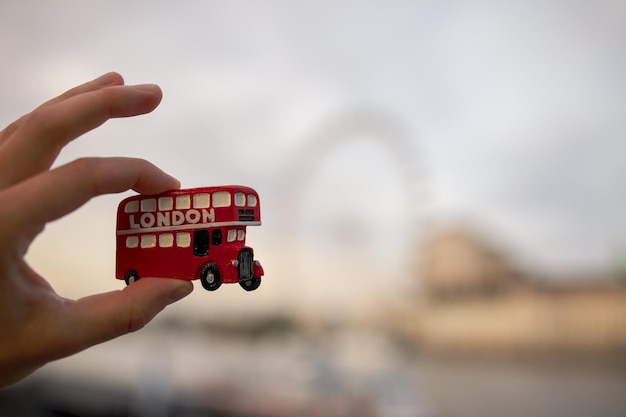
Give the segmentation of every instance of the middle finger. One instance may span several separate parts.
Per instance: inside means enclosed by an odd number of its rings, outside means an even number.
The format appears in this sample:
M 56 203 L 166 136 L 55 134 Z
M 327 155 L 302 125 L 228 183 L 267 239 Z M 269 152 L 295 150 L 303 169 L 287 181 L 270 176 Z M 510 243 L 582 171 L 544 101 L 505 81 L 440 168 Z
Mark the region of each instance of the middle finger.
M 115 72 L 109 72 L 95 79 L 73 88 L 39 106 L 39 108 L 57 103 L 83 93 L 96 90 L 107 86 L 116 85 L 123 85 L 124 81 L 121 75 Z M 20 127 L 24 122 L 28 115 L 25 115 L 9 125 L 0 132 L 0 145 Z

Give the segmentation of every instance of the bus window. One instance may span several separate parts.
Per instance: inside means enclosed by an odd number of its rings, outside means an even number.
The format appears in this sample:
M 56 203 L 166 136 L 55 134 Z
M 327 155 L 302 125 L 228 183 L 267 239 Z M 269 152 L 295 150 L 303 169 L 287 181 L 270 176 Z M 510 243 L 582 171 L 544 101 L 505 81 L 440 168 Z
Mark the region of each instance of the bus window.
M 135 213 L 139 211 L 139 202 L 136 200 L 132 201 L 129 201 L 125 206 L 125 210 L 124 208 L 125 213 Z
M 228 242 L 232 242 L 236 240 L 237 231 L 235 229 L 232 229 L 228 230 L 227 240 Z
M 245 206 L 246 202 L 246 198 L 244 193 L 239 192 L 234 194 L 234 200 L 235 206 L 241 207 Z
M 173 239 L 173 234 L 169 233 L 164 233 L 159 236 L 159 246 L 162 247 L 172 247 L 173 245 L 174 237 Z
M 222 243 L 222 231 L 219 229 L 214 229 L 212 232 L 212 245 L 217 246 L 221 245 Z
M 257 204 L 257 197 L 253 194 L 248 194 L 247 199 L 248 197 L 248 206 L 255 207 Z
M 136 236 L 128 236 L 126 239 L 126 247 L 129 248 L 137 248 L 139 244 L 139 238 Z
M 152 248 L 156 247 L 156 235 L 143 235 L 141 238 L 141 248 Z
M 205 256 L 208 254 L 209 244 L 209 232 L 206 230 L 198 230 L 194 232 L 194 256 Z
M 171 197 L 163 197 L 159 198 L 158 203 L 159 210 L 163 211 L 172 210 L 173 208 L 173 198 Z
M 189 209 L 191 206 L 191 200 L 189 195 L 182 195 L 176 197 L 176 209 Z
M 144 212 L 152 212 L 156 211 L 156 199 L 152 198 L 150 199 L 141 200 L 141 211 Z
M 231 196 L 229 192 L 225 191 L 217 191 L 219 192 L 214 192 L 212 195 L 212 203 L 213 207 L 227 207 L 231 205 Z
M 237 238 L 239 241 L 243 241 L 245 237 L 245 233 L 244 230 L 238 230 L 237 233 Z
M 208 208 L 210 205 L 210 195 L 207 193 L 202 193 L 198 194 L 194 194 L 194 208 Z
M 177 233 L 177 241 L 176 243 L 178 247 L 189 247 L 190 245 L 190 233 L 184 232 L 180 232 L 182 233 Z

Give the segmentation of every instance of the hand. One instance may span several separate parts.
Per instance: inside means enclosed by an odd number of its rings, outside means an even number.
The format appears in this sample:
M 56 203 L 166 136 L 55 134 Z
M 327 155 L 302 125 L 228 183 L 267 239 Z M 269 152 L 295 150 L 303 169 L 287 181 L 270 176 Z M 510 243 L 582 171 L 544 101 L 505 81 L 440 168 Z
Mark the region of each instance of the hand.
M 193 289 L 191 282 L 172 279 L 143 279 L 121 290 L 91 296 L 74 301 L 57 295 L 47 281 L 30 268 L 23 259 L 28 247 L 46 223 L 74 211 L 94 196 L 133 189 L 139 193 L 152 194 L 180 187 L 179 182 L 144 160 L 127 158 L 86 158 L 49 170 L 61 149 L 72 140 L 102 124 L 110 118 L 134 116 L 151 112 L 159 105 L 162 95 L 157 85 L 125 86 L 120 74 L 110 73 L 68 91 L 21 118 L 0 132 L 0 387 L 14 383 L 50 361 L 76 353 L 91 346 L 140 329 L 169 304 L 187 296 Z

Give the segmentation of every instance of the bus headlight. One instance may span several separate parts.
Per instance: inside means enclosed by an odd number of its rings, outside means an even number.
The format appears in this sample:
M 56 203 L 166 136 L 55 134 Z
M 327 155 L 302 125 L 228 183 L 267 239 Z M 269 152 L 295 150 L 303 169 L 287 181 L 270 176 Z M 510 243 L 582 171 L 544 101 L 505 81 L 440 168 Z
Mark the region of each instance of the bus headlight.
M 261 265 L 260 261 L 256 260 L 255 259 L 254 264 L 259 267 L 261 266 Z
M 232 263 L 233 266 L 236 267 L 239 265 L 239 261 L 237 260 L 233 260 Z

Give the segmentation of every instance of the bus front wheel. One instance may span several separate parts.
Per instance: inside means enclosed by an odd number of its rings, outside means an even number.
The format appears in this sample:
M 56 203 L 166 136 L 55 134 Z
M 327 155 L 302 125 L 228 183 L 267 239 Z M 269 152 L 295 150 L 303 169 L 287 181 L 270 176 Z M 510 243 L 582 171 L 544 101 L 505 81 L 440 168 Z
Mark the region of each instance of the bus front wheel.
M 200 278 L 202 285 L 206 290 L 210 291 L 214 291 L 218 289 L 221 285 L 221 279 L 219 269 L 216 264 L 209 264 L 204 266 L 200 274 Z
M 260 287 L 261 282 L 261 278 L 251 278 L 251 279 L 240 281 L 240 285 L 243 289 L 247 291 L 251 291 L 255 290 Z
M 130 285 L 135 282 L 139 280 L 139 277 L 136 271 L 134 270 L 129 270 L 125 275 L 125 281 L 127 285 Z

